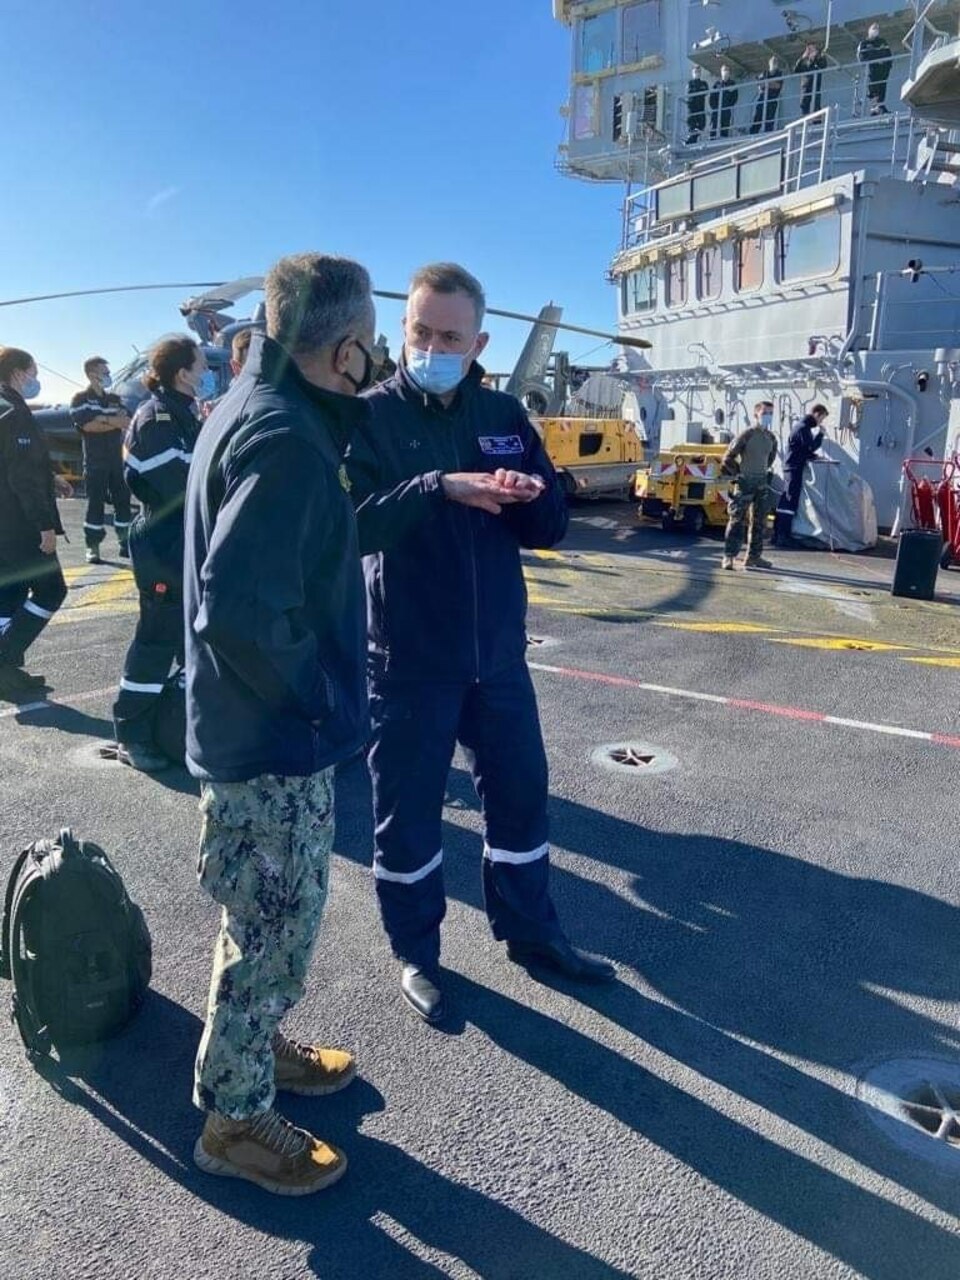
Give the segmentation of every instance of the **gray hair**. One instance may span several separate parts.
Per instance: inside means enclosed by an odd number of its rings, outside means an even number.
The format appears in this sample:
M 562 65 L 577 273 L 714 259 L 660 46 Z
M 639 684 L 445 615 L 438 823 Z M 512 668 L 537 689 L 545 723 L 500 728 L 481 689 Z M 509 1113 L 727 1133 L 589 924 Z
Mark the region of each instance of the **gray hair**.
M 469 296 L 474 305 L 478 331 L 482 325 L 486 308 L 486 300 L 484 291 L 478 280 L 462 267 L 453 263 L 441 262 L 426 265 L 418 270 L 412 277 L 409 288 L 409 295 L 422 287 L 438 293 L 448 294 L 463 292 Z
M 356 261 L 343 257 L 313 253 L 302 253 L 281 258 L 269 271 L 264 282 L 267 334 L 293 354 L 305 353 L 334 345 L 348 335 L 372 329 L 375 323 L 370 277 L 366 269 Z

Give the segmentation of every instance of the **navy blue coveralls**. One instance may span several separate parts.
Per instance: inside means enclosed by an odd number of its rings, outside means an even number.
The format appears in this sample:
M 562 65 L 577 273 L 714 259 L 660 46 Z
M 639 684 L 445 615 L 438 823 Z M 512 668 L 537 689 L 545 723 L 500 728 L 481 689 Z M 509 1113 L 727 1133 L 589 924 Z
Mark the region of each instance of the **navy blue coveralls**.
M 176 391 L 159 390 L 139 407 L 128 430 L 124 448 L 124 479 L 142 507 L 130 530 L 130 547 L 134 576 L 139 594 L 139 616 L 135 633 L 126 657 L 118 695 L 113 711 L 117 740 L 124 744 L 151 745 L 153 738 L 153 720 L 158 700 L 175 659 L 182 665 L 184 648 L 183 619 L 184 499 L 191 456 L 200 427 L 191 398 Z
M 31 645 L 66 598 L 67 590 L 57 554 L 43 555 L 40 550 L 41 532 L 52 529 L 60 535 L 64 532 L 57 509 L 53 468 L 44 437 L 23 397 L 11 387 L 0 385 L 0 663 L 21 666 L 26 649 Z
M 789 437 L 784 466 L 784 490 L 779 500 L 775 516 L 775 534 L 777 541 L 788 539 L 791 535 L 793 519 L 797 512 L 802 491 L 805 469 L 808 461 L 815 456 L 824 438 L 824 433 L 812 415 L 806 415 L 793 429 Z
M 90 385 L 71 399 L 71 419 L 82 438 L 87 507 L 84 520 L 84 536 L 86 547 L 95 551 L 106 536 L 105 505 L 108 499 L 114 509 L 114 528 L 121 550 L 126 549 L 131 518 L 130 492 L 124 479 L 123 464 L 123 428 L 127 415 L 122 401 L 118 396 L 105 392 L 98 392 Z M 116 417 L 118 424 L 115 431 L 88 433 L 86 427 L 98 417 Z
M 447 778 L 456 744 L 461 744 L 482 806 L 484 827 L 483 890 L 486 910 L 495 938 L 535 943 L 553 940 L 561 933 L 548 888 L 547 766 L 534 693 L 525 660 L 526 594 L 518 548 L 551 547 L 563 538 L 567 525 L 566 502 L 543 446 L 517 399 L 481 386 L 482 370 L 474 363 L 449 408 L 416 387 L 403 368 L 367 395 L 372 414 L 369 426 L 355 434 L 347 458 L 367 588 L 369 669 L 373 734 L 368 756 L 374 794 L 376 887 L 384 925 L 396 957 L 429 969 L 438 963 L 445 898 L 443 881 L 442 812 Z M 493 472 L 501 466 L 541 476 L 546 491 L 530 504 L 504 507 L 499 517 L 447 500 L 440 485 L 442 472 Z

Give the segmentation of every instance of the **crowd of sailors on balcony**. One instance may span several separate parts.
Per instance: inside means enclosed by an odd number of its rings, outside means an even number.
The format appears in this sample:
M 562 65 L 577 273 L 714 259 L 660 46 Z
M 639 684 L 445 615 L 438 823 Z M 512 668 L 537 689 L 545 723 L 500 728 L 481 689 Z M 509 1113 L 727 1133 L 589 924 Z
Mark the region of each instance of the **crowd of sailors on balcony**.
M 736 80 L 729 65 L 722 64 L 717 78 L 710 85 L 697 67 L 693 68 L 686 90 L 687 122 L 687 145 L 696 145 L 706 134 L 711 140 L 729 138 L 733 132 L 734 109 L 737 105 L 743 83 Z M 865 65 L 867 74 L 867 99 L 869 114 L 875 116 L 888 114 L 885 102 L 893 55 L 877 24 L 872 23 L 857 49 L 857 61 Z M 749 133 L 774 132 L 780 125 L 778 118 L 786 71 L 776 54 L 770 57 L 766 68 L 756 78 L 756 93 Z M 827 60 L 820 46 L 812 42 L 807 44 L 793 67 L 793 75 L 798 76 L 800 93 L 799 115 L 803 117 L 820 111 L 822 107 L 822 73 L 827 67 Z

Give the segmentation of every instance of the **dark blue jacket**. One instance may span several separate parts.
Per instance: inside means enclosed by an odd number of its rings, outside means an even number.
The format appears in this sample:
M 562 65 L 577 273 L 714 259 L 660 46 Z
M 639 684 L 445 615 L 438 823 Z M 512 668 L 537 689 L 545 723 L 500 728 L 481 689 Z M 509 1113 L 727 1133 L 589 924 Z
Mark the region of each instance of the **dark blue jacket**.
M 56 500 L 53 468 L 44 436 L 22 396 L 11 387 L 0 384 L 0 550 L 10 554 L 39 553 L 40 533 L 50 529 L 63 533 Z
M 191 458 L 200 427 L 191 397 L 178 392 L 160 390 L 139 406 L 127 431 L 123 449 L 125 482 L 141 505 L 141 511 L 131 525 L 130 544 L 136 581 L 141 590 L 151 590 L 157 582 L 180 594 L 184 548 L 183 507 Z
M 108 392 L 98 392 L 89 384 L 84 390 L 73 396 L 70 405 L 71 419 L 82 439 L 84 465 L 87 470 L 110 469 L 121 459 L 124 440 L 124 431 L 129 415 L 120 397 Z M 95 419 L 107 417 L 116 421 L 116 429 L 108 432 L 88 432 L 87 428 Z
M 417 681 L 476 681 L 506 669 L 524 658 L 526 598 L 519 548 L 548 548 L 562 540 L 568 526 L 565 498 L 541 442 L 518 399 L 482 386 L 483 370 L 475 363 L 448 409 L 414 385 L 403 368 L 365 397 L 372 412 L 369 426 L 354 437 L 347 460 L 366 578 L 370 667 L 372 677 Z M 505 506 L 498 517 L 445 499 L 439 480 L 444 472 L 493 472 L 501 467 L 537 474 L 546 482 L 546 491 L 531 504 Z
M 802 420 L 794 426 L 789 437 L 784 466 L 786 470 L 802 470 L 810 458 L 814 457 L 824 438 L 824 432 L 819 426 L 816 418 L 807 414 Z
M 257 335 L 243 371 L 204 426 L 194 456 L 187 494 L 184 581 L 186 624 L 187 764 L 194 776 L 223 781 L 247 780 L 264 773 L 305 777 L 354 754 L 368 738 L 363 587 L 354 515 L 340 459 L 351 431 L 369 411 L 362 401 L 320 390 L 305 381 L 279 345 Z

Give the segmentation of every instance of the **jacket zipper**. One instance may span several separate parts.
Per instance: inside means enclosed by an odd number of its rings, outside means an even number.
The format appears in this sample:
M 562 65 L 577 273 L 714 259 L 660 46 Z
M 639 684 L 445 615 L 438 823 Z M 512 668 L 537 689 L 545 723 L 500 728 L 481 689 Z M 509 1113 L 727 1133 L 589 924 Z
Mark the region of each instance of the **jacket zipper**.
M 464 517 L 467 525 L 470 548 L 471 571 L 472 579 L 474 611 L 474 648 L 475 668 L 474 683 L 479 683 L 480 679 L 479 605 L 478 568 L 477 563 L 475 537 L 469 509 L 465 509 Z M 459 421 L 455 418 L 451 418 L 451 437 L 456 468 L 460 471 L 462 466 L 457 445 L 456 432 Z

